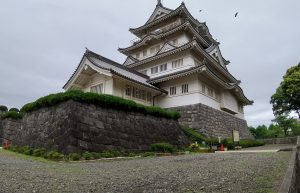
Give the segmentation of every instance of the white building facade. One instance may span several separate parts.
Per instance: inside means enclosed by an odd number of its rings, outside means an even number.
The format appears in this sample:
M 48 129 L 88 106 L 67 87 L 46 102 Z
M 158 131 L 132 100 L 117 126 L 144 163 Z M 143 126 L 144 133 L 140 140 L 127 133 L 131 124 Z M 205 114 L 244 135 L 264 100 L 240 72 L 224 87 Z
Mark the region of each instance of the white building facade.
M 86 51 L 78 67 L 64 87 L 65 90 L 78 89 L 88 92 L 93 92 L 109 94 L 132 100 L 145 105 L 153 105 L 165 108 L 175 108 L 192 105 L 202 104 L 219 111 L 240 119 L 244 119 L 244 115 L 243 106 L 253 104 L 244 94 L 242 89 L 239 85 L 240 81 L 234 78 L 227 69 L 228 61 L 224 59 L 219 48 L 219 43 L 213 39 L 205 23 L 201 23 L 192 16 L 187 9 L 184 3 L 174 10 L 164 7 L 159 0 L 156 8 L 146 23 L 138 28 L 131 28 L 130 31 L 139 38 L 134 41 L 132 45 L 126 48 L 119 48 L 119 52 L 128 56 L 124 64 L 119 64 L 89 50 Z

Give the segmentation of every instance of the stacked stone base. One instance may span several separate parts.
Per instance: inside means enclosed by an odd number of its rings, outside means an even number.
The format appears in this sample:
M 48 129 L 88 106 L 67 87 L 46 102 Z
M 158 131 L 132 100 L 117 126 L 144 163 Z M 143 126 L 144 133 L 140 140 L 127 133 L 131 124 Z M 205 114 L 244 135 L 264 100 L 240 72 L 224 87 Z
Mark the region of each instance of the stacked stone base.
M 4 133 L 4 137 L 11 140 L 14 145 L 23 146 L 27 145 L 38 148 L 43 147 L 50 150 L 54 149 L 65 153 L 86 151 L 97 152 L 108 150 L 117 150 L 129 152 L 135 152 L 148 151 L 153 143 L 165 142 L 170 143 L 176 146 L 187 146 L 189 142 L 181 130 L 178 121 L 146 115 L 140 113 L 128 112 L 117 110 L 102 108 L 97 106 L 84 104 L 72 101 L 69 101 L 50 108 L 45 108 L 26 114 L 22 120 L 17 120 L 7 119 L 3 121 Z
M 184 126 L 192 128 L 199 132 L 208 137 L 213 137 L 232 138 L 232 130 L 236 130 L 239 131 L 240 137 L 242 139 L 254 139 L 248 128 L 247 123 L 245 120 L 235 117 L 225 112 L 220 111 L 202 104 L 191 105 L 178 107 L 172 109 L 179 111 L 181 114 L 181 118 L 179 119 L 179 123 Z

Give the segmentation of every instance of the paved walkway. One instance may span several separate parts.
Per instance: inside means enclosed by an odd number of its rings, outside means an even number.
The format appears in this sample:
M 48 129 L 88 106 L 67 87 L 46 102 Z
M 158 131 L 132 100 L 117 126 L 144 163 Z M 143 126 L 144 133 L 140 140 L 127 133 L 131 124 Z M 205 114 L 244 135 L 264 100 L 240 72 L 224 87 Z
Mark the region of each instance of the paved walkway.
M 217 151 L 216 153 L 261 153 L 274 152 L 285 151 L 290 150 L 296 146 L 292 144 L 271 144 L 269 145 L 268 145 L 256 147 L 245 148 L 240 150 L 221 151 Z

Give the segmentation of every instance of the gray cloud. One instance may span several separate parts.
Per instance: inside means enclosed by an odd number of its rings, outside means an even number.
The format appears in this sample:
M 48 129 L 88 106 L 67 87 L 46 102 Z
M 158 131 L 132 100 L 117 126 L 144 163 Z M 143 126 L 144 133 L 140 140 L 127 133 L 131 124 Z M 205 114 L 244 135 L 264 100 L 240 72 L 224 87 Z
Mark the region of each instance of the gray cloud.
M 1 2 L 0 13 L 0 104 L 4 104 L 10 107 L 20 107 L 26 103 L 50 93 L 62 91 L 61 88 L 77 66 L 86 47 L 119 62 L 123 62 L 125 57 L 116 51 L 118 47 L 125 47 L 129 45 L 131 40 L 135 38 L 128 30 L 129 27 L 137 27 L 145 23 L 155 7 L 156 1 L 142 0 L 91 0 L 87 1 L 81 0 L 29 0 L 23 1 L 11 0 Z M 246 115 L 249 125 L 269 124 L 273 116 L 269 101 L 287 68 L 298 63 L 300 59 L 299 53 L 300 47 L 300 27 L 297 23 L 297 18 L 300 18 L 299 8 L 300 4 L 297 0 L 282 1 L 278 0 L 268 0 L 264 1 L 258 0 L 247 1 L 231 0 L 225 1 L 187 0 L 186 5 L 192 14 L 201 21 L 206 21 L 211 33 L 221 44 L 221 50 L 225 58 L 232 62 L 228 67 L 231 73 L 242 81 L 242 86 L 246 95 L 255 101 L 254 105 L 246 108 Z M 164 5 L 171 8 L 176 8 L 182 2 L 178 0 L 163 0 Z M 234 18 L 234 12 L 239 12 L 238 18 Z

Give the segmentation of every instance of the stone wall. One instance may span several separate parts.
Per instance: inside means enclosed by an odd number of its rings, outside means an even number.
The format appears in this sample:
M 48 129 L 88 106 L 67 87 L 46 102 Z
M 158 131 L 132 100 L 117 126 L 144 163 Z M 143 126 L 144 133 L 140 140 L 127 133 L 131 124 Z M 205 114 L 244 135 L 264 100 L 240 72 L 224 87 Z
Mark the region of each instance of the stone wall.
M 44 147 L 48 149 L 56 149 L 65 153 L 73 152 L 92 151 L 97 152 L 107 150 L 133 151 L 136 152 L 149 150 L 151 144 L 161 142 L 167 142 L 177 146 L 187 145 L 189 143 L 187 139 L 180 129 L 178 121 L 146 115 L 139 113 L 122 111 L 102 108 L 97 106 L 84 104 L 72 101 L 68 101 L 56 106 L 42 109 L 26 114 L 20 122 L 9 119 L 4 121 L 4 133 L 12 140 L 13 144 L 20 146 L 28 145 L 34 147 Z M 10 128 L 13 132 L 7 130 L 6 128 Z
M 235 117 L 229 114 L 212 108 L 202 104 L 191 105 L 178 107 L 172 109 L 179 111 L 181 113 L 181 117 L 179 120 L 180 124 L 194 129 L 199 132 L 208 137 L 213 137 L 232 138 L 232 130 L 236 130 L 239 131 L 240 137 L 242 139 L 254 139 L 248 128 L 247 123 L 245 120 Z
M 3 129 L 2 122 L 3 122 L 0 118 L 0 144 L 1 142 L 0 147 L 2 145 L 3 137 Z
M 297 142 L 297 137 L 287 137 L 283 138 L 277 138 L 263 139 L 259 139 L 262 141 L 266 143 L 267 144 L 296 144 Z

